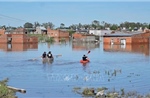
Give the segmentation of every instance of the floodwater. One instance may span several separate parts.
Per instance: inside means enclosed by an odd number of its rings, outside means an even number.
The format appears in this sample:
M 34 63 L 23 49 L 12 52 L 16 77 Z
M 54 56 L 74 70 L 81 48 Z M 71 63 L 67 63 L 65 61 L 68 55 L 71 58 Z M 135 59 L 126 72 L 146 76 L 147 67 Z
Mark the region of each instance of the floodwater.
M 0 48 L 0 80 L 7 78 L 9 78 L 8 85 L 20 88 L 26 89 L 27 94 L 17 93 L 18 98 L 32 98 L 69 97 L 82 97 L 82 96 L 73 92 L 73 87 L 106 87 L 110 89 L 121 90 L 123 87 L 125 91 L 132 91 L 134 90 L 141 94 L 146 94 L 150 92 L 150 76 L 149 78 L 150 70 L 149 72 L 150 66 L 150 53 L 149 45 L 122 46 L 114 45 L 113 46 L 107 45 L 103 45 L 102 42 L 96 44 L 94 43 L 76 43 L 68 42 L 65 44 L 60 44 L 56 43 L 52 44 L 44 43 L 40 43 L 37 45 L 26 45 L 18 45 L 20 46 L 14 45 L 7 45 Z M 50 63 L 43 63 L 40 56 L 44 51 L 48 52 L 49 50 L 52 52 L 55 58 L 54 62 Z M 91 62 L 85 65 L 80 64 L 79 62 L 84 53 L 89 57 Z M 88 54 L 87 54 L 89 50 L 92 51 Z M 63 55 L 57 57 L 56 55 Z

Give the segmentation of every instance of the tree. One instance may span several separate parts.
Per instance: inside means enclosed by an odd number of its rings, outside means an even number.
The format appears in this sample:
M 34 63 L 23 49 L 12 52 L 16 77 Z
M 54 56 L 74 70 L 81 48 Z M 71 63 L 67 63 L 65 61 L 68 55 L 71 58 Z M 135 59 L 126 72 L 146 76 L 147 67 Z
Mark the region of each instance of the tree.
M 92 22 L 92 27 L 95 29 L 100 26 L 99 21 L 95 20 Z
M 60 26 L 61 29 L 64 28 L 65 24 L 63 23 L 61 23 Z
M 42 25 L 46 28 L 50 27 L 52 30 L 54 28 L 54 24 L 51 22 L 47 22 L 49 23 L 43 23 Z
M 117 30 L 118 26 L 117 24 L 113 24 L 110 28 L 112 30 Z
M 74 24 L 68 27 L 72 30 L 76 30 L 77 26 L 77 25 Z
M 33 28 L 33 24 L 28 22 L 27 21 L 24 25 L 24 28 Z
M 55 26 L 52 22 L 48 22 L 48 25 L 52 30 Z
M 35 27 L 40 26 L 40 23 L 36 22 L 34 22 L 34 27 L 37 28 Z
M 99 21 L 95 20 L 91 23 L 97 26 L 99 25 Z

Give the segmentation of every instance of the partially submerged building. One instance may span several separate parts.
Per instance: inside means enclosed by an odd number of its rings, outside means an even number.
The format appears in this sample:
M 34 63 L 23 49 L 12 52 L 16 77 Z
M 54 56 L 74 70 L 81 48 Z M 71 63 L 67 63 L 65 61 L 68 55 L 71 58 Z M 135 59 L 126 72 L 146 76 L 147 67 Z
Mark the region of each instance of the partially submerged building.
M 95 42 L 99 41 L 99 36 L 98 36 L 91 34 L 85 34 L 79 33 L 75 33 L 71 36 L 73 37 L 73 42 Z
M 25 33 L 27 33 L 25 29 L 21 28 L 19 28 L 14 30 L 8 31 L 6 32 L 4 29 L 2 33 L 1 31 L 0 39 L 0 43 L 5 43 L 3 44 L 12 43 L 12 44 L 17 43 L 21 44 L 28 43 L 38 43 L 38 38 L 36 37 L 30 37 Z
M 53 30 L 49 28 L 47 28 L 47 34 L 49 37 L 58 38 L 69 38 L 69 32 L 68 31 L 64 31 L 57 29 L 59 30 Z
M 149 31 L 147 32 L 148 31 L 144 32 L 140 32 L 136 31 L 137 32 L 130 32 L 126 33 L 120 32 L 115 32 L 111 34 L 107 34 L 103 36 L 103 43 L 106 44 L 112 44 L 119 45 L 134 44 L 142 44 L 149 43 L 150 37 L 150 32 Z

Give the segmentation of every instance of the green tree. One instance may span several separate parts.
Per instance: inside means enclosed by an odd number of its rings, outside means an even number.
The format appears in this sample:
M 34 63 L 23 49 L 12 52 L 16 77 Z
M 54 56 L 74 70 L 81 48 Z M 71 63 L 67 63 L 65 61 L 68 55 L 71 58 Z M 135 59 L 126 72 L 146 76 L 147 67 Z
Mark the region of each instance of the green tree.
M 118 26 L 117 24 L 113 24 L 110 28 L 112 30 L 117 30 Z
M 100 27 L 100 25 L 99 21 L 95 20 L 93 21 L 92 22 L 92 26 L 95 30 L 99 25 Z
M 63 29 L 65 25 L 66 24 L 62 23 L 60 25 L 60 29 Z
M 39 24 L 41 23 L 36 22 L 34 22 L 34 26 L 35 28 L 41 25 Z
M 54 24 L 51 22 L 47 22 L 49 23 L 43 23 L 42 25 L 46 28 L 50 27 L 52 30 L 54 28 Z
M 27 21 L 24 25 L 24 28 L 33 28 L 33 24 L 28 22 Z
M 72 36 L 73 33 L 75 33 L 75 31 L 69 30 L 69 36 Z
M 77 25 L 74 24 L 68 27 L 72 30 L 76 30 L 77 29 Z

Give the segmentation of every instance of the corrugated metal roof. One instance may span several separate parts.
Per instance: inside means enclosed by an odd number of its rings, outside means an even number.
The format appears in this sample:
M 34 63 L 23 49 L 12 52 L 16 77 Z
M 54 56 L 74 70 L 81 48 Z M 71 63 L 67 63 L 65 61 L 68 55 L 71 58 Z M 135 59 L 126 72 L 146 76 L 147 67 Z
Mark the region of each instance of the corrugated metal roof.
M 116 37 L 114 36 L 119 37 L 129 37 L 136 34 L 141 34 L 143 32 L 137 31 L 135 32 L 125 32 L 127 33 L 123 32 L 116 32 L 111 34 L 107 34 L 102 37 Z

